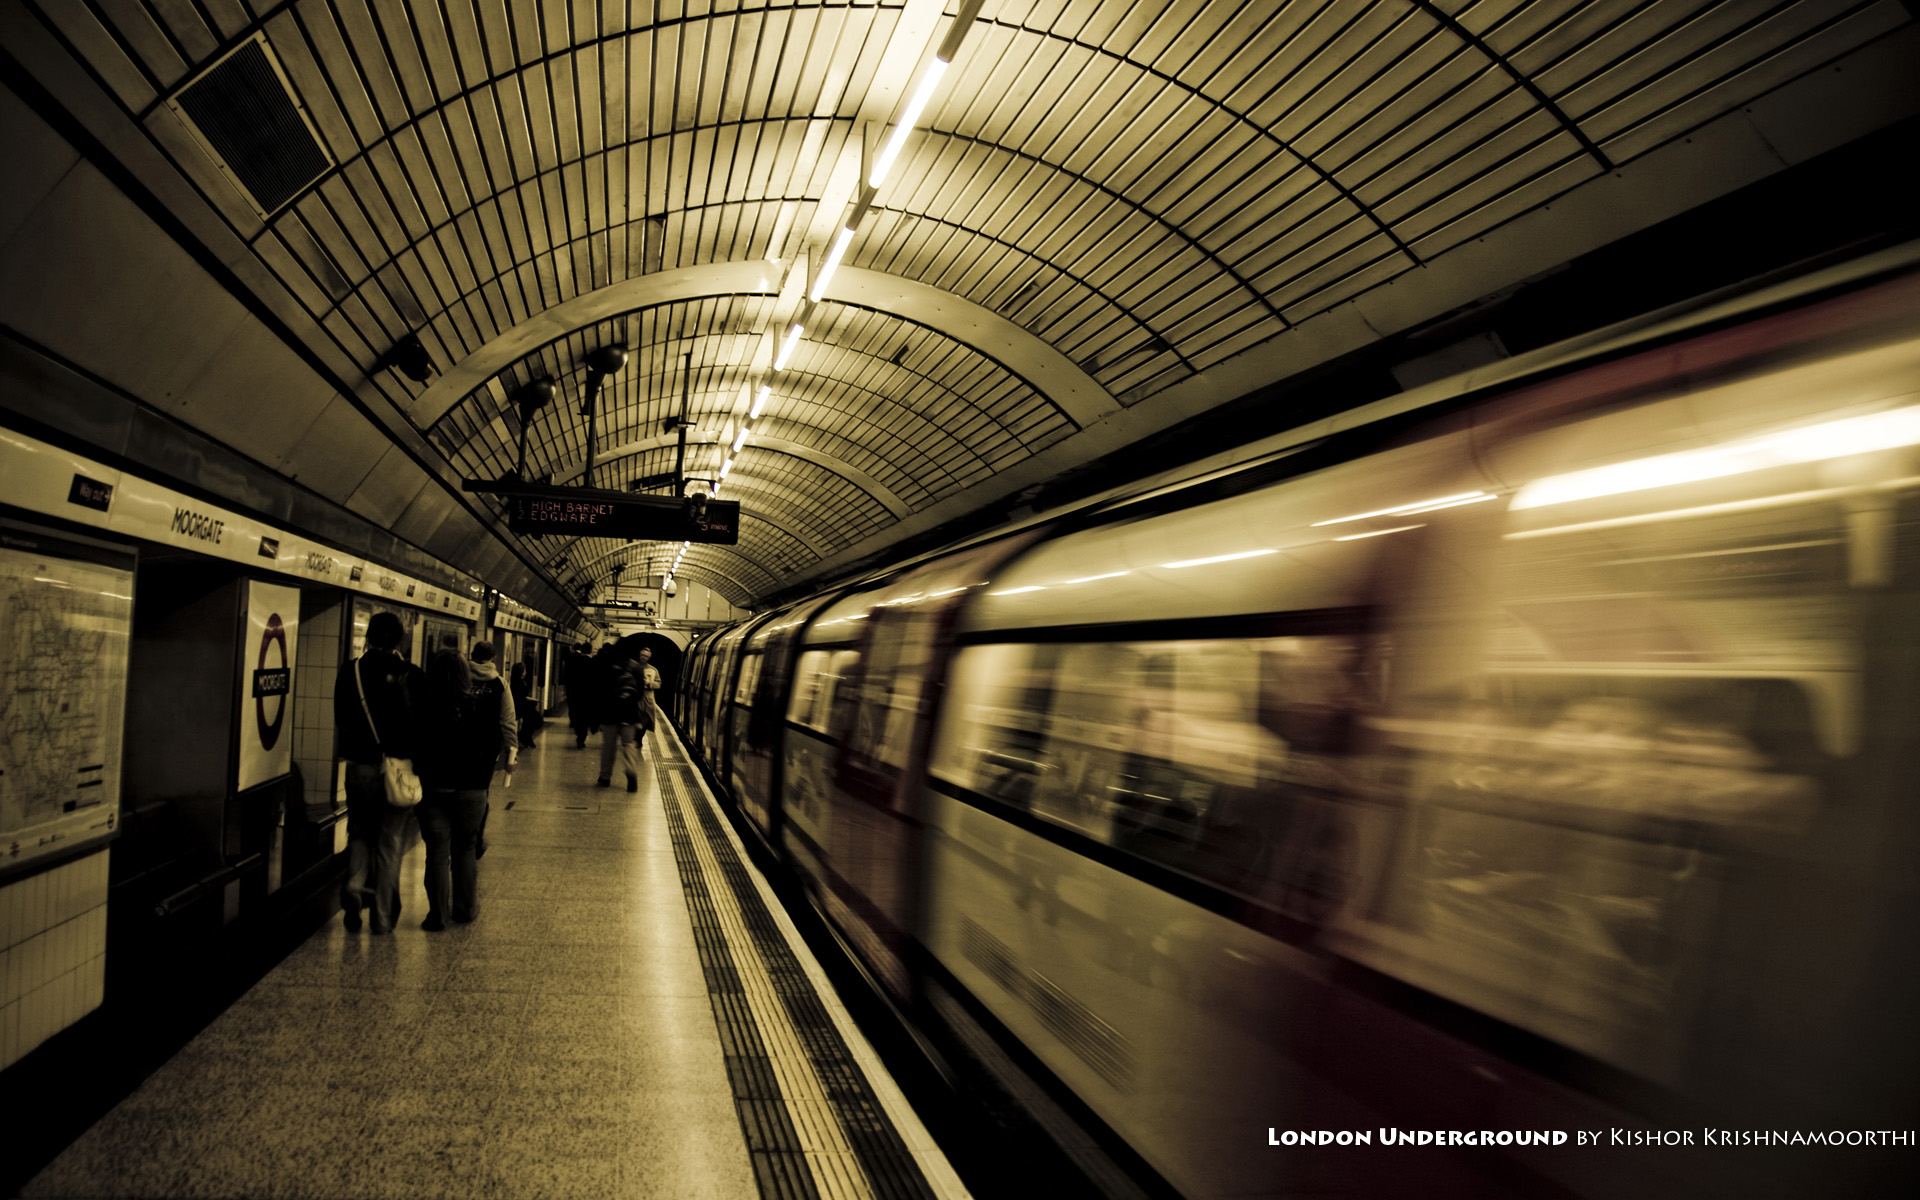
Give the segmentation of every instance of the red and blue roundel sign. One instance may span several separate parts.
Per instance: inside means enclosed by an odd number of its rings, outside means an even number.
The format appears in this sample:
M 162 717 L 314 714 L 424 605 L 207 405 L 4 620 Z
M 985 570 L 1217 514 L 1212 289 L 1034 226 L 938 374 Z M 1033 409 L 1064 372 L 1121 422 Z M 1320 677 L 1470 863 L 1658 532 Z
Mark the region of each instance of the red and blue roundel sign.
M 290 658 L 284 625 L 280 614 L 274 613 L 268 617 L 261 641 L 257 663 L 252 675 L 252 693 L 255 703 L 256 725 L 262 747 L 271 750 L 278 740 L 288 705 L 291 688 Z M 269 666 L 269 658 L 277 646 L 278 666 Z M 268 716 L 269 699 L 273 701 L 271 720 Z

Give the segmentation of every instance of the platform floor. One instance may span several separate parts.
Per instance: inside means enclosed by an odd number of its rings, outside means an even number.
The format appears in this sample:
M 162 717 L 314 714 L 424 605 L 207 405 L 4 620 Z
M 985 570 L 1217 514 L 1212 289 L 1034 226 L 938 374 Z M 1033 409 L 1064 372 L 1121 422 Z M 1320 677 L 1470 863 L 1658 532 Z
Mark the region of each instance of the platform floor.
M 848 1017 L 671 737 L 648 737 L 641 792 L 596 788 L 598 735 L 580 750 L 566 727 L 550 724 L 507 788 L 495 784 L 476 923 L 424 933 L 423 848 L 413 844 L 402 866 L 402 922 L 396 934 L 347 933 L 337 915 L 29 1183 L 24 1197 L 336 1197 L 963 1197 L 964 1189 Z

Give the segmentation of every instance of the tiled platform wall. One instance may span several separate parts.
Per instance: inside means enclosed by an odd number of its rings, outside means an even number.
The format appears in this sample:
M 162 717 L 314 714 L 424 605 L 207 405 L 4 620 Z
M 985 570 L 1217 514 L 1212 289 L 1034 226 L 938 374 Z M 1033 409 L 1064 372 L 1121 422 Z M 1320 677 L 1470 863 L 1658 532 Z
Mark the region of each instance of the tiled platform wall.
M 345 802 L 335 779 L 333 701 L 336 679 L 341 658 L 341 629 L 344 604 L 336 598 L 332 603 L 310 608 L 304 604 L 298 638 L 299 661 L 294 680 L 294 758 L 302 774 L 306 804 L 314 810 Z
M 100 1005 L 103 993 L 107 922 L 108 848 L 54 868 L 0 887 L 0 987 L 0 1069 L 10 1065 Z

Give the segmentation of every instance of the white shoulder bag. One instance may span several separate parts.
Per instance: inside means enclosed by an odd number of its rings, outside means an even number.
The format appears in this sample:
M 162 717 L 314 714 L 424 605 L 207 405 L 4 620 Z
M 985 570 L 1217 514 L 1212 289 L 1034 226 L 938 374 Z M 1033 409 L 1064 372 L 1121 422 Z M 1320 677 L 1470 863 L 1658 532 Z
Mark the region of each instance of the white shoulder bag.
M 413 767 L 412 760 L 387 756 L 382 745 L 382 775 L 387 802 L 395 807 L 409 808 L 418 804 L 423 798 L 423 786 Z M 364 694 L 364 685 L 360 674 L 365 656 L 356 661 L 352 672 L 360 702 L 377 745 L 382 744 Z

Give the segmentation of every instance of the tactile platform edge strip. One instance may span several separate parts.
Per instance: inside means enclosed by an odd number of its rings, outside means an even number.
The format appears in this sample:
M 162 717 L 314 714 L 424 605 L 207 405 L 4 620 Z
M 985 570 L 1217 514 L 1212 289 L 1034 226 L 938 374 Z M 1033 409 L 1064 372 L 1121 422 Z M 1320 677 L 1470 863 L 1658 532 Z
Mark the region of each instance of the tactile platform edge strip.
M 763 972 L 798 1040 L 854 1162 L 846 1163 L 848 1155 L 816 1154 L 806 1156 L 820 1193 L 829 1197 L 871 1195 L 878 1200 L 933 1200 L 936 1194 L 885 1112 L 767 907 L 711 805 L 700 795 L 692 764 L 659 753 L 654 759 L 663 802 L 676 829 L 676 857 L 684 818 L 672 811 L 681 804 L 690 806 L 758 958 Z M 701 896 L 711 906 L 701 862 L 688 864 L 701 874 Z M 856 1164 L 864 1179 L 847 1179 L 845 1167 Z M 770 1062 L 767 1079 L 753 1081 L 758 1090 L 773 1081 Z M 783 1098 L 782 1104 L 811 1107 L 796 1098 Z M 767 1197 L 766 1176 L 762 1174 L 762 1194 Z

